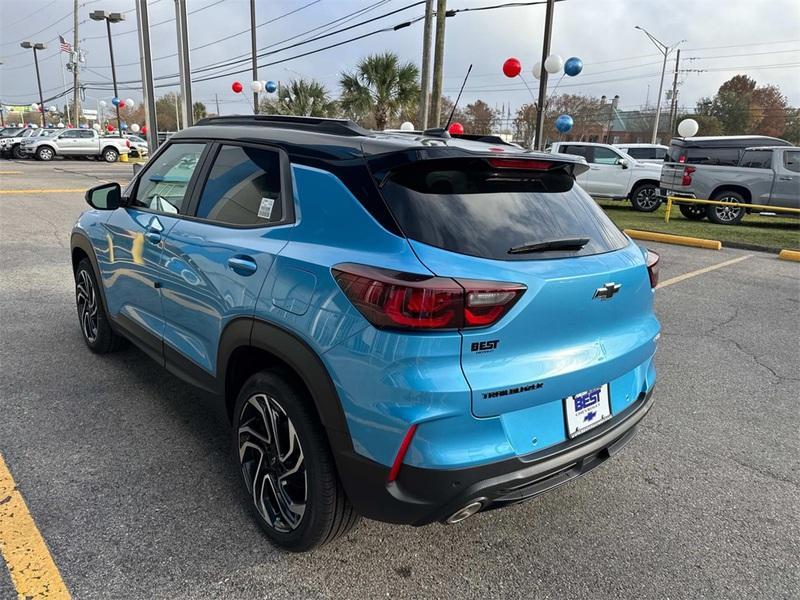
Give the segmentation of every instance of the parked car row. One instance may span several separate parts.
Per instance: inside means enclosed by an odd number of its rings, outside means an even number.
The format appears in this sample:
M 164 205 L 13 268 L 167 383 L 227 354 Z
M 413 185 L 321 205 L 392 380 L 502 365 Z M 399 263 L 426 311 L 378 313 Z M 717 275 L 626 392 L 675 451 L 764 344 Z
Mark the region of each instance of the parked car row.
M 589 165 L 589 170 L 577 176 L 578 182 L 592 197 L 629 200 L 636 211 L 654 212 L 668 196 L 696 199 L 714 200 L 769 207 L 757 209 L 742 207 L 685 203 L 678 206 L 684 217 L 695 220 L 706 218 L 718 224 L 738 224 L 747 212 L 766 212 L 771 208 L 800 208 L 800 149 L 783 140 L 764 136 L 714 136 L 710 137 L 675 138 L 669 147 L 652 144 L 630 144 L 614 145 L 584 142 L 559 142 L 552 145 L 550 152 L 581 156 Z
M 81 156 L 98 158 L 108 162 L 116 162 L 122 154 L 138 157 L 147 155 L 147 142 L 137 136 L 122 137 L 118 135 L 101 135 L 92 129 L 3 128 L 0 132 L 0 156 L 17 159 L 29 157 L 44 161 L 53 160 L 56 156 L 71 157 Z

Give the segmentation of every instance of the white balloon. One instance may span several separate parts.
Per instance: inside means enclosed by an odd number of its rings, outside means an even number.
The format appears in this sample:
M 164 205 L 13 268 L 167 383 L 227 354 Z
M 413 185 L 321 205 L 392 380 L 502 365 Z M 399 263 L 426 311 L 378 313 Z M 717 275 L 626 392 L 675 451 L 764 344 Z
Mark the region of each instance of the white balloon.
M 52 105 L 48 108 L 48 110 L 49 112 L 54 113 L 58 110 L 56 106 Z
M 253 92 L 258 93 L 262 92 L 263 90 L 263 86 L 261 82 L 262 81 L 255 80 L 251 82 L 251 88 Z
M 130 127 L 130 128 L 133 133 L 137 133 L 140 131 L 140 127 L 137 123 L 133 123 Z
M 413 123 L 406 121 L 401 124 L 400 130 L 403 131 L 413 131 L 414 127 Z
M 699 125 L 696 120 L 690 118 L 682 120 L 679 124 L 677 129 L 678 133 L 681 137 L 691 137 L 697 134 L 699 129 Z
M 37 124 L 31 124 L 31 128 L 36 129 L 39 127 Z
M 38 104 L 36 103 L 32 103 L 30 106 L 31 110 L 34 111 L 38 110 Z
M 64 128 L 65 126 L 63 122 L 59 122 L 57 125 L 58 128 Z
M 135 101 L 131 98 L 129 98 L 125 100 L 126 109 L 127 108 L 133 108 L 135 105 Z
M 563 60 L 561 56 L 557 55 L 551 55 L 546 58 L 544 65 L 545 69 L 548 73 L 553 74 L 559 72 L 563 67 Z
M 536 62 L 533 67 L 532 72 L 533 77 L 536 79 L 540 79 L 541 77 L 542 68 L 541 66 L 541 62 Z
M 99 131 L 101 130 L 101 127 L 99 123 L 94 123 L 92 127 L 94 130 Z
M 99 103 L 99 106 L 103 108 L 107 106 L 107 102 L 103 100 L 102 99 Z
M 267 86 L 267 82 L 266 80 L 262 80 L 260 81 L 262 88 L 263 89 L 261 90 L 266 91 Z

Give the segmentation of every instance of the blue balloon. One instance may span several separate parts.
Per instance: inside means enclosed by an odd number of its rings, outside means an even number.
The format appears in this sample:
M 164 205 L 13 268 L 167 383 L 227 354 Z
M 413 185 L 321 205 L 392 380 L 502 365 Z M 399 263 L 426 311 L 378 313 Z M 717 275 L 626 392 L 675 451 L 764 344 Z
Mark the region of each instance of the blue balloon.
M 127 130 L 128 126 L 126 122 L 121 122 L 120 127 L 120 129 L 125 130 Z
M 114 106 L 118 106 L 120 102 L 120 99 L 116 97 L 113 97 L 111 101 Z
M 561 133 L 566 133 L 572 129 L 574 123 L 572 117 L 568 115 L 564 114 L 559 116 L 556 120 L 555 125 L 557 130 Z
M 577 75 L 582 71 L 583 67 L 583 62 L 580 58 L 576 57 L 571 57 L 565 62 L 564 69 L 565 74 L 573 77 Z
M 268 93 L 273 93 L 277 90 L 277 86 L 278 87 L 276 82 L 270 80 L 266 82 L 266 86 L 265 88 Z

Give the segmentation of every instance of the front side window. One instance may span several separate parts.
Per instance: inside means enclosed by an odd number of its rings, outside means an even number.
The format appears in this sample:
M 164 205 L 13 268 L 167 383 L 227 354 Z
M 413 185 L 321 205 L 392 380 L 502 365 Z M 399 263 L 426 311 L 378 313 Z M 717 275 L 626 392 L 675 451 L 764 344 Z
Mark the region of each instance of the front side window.
M 184 214 L 186 206 L 186 194 L 189 183 L 197 167 L 201 156 L 205 148 L 205 144 L 199 143 L 174 143 L 164 150 L 142 173 L 134 196 L 131 200 L 131 206 L 144 208 L 168 214 Z
M 281 194 L 280 159 L 276 151 L 261 148 L 223 145 L 218 152 L 201 196 L 196 213 L 197 217 L 234 225 L 251 226 L 277 222 L 282 219 Z
M 66 139 L 77 138 L 79 132 L 75 130 L 71 130 L 63 133 L 59 136 L 62 139 Z
M 784 154 L 784 165 L 786 169 L 795 172 L 800 172 L 800 151 L 786 151 Z
M 612 165 L 618 164 L 620 157 L 617 153 L 610 149 L 602 147 L 594 147 L 594 158 L 592 162 L 597 164 Z
M 740 163 L 740 167 L 768 169 L 771 168 L 771 160 L 772 152 L 763 150 L 750 150 L 744 152 Z

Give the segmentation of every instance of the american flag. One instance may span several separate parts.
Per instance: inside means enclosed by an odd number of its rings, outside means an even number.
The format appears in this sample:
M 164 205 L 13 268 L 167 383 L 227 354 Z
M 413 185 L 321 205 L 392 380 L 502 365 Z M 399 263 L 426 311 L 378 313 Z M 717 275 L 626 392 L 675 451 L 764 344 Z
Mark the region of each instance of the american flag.
M 60 35 L 59 37 L 60 43 L 60 51 L 62 52 L 71 53 L 72 51 L 72 45 L 68 43 L 64 37 Z

